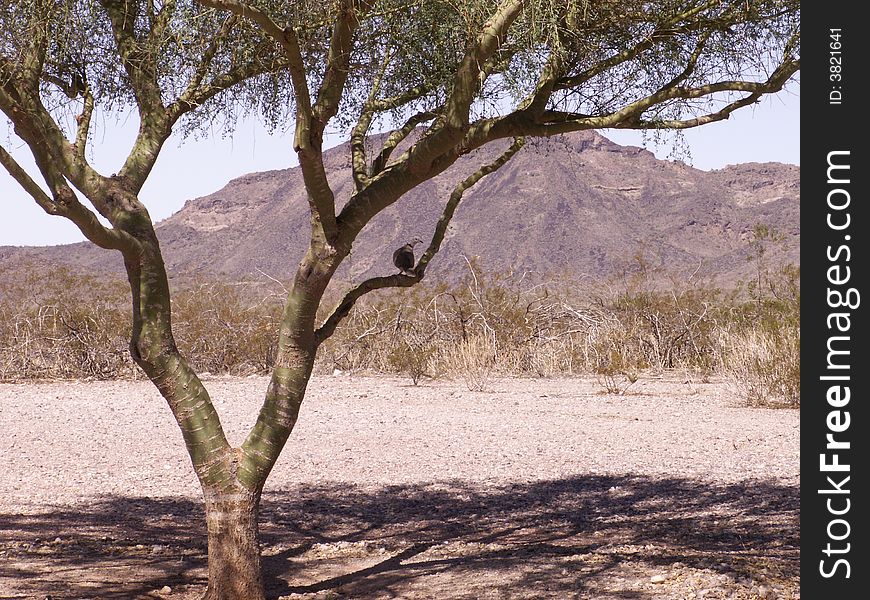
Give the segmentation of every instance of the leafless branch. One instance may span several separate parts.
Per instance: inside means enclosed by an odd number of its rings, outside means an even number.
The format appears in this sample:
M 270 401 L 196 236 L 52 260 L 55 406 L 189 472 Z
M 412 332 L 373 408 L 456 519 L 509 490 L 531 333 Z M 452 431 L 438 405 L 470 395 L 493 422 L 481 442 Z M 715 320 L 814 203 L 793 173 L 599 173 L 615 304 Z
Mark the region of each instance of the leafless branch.
M 380 152 L 376 158 L 372 161 L 370 172 L 371 177 L 378 175 L 385 169 L 387 162 L 395 149 L 417 126 L 433 119 L 436 117 L 436 113 L 431 111 L 423 111 L 416 114 L 407 119 L 405 123 L 398 129 L 391 132 L 383 144 Z
M 358 299 L 371 291 L 393 287 L 409 287 L 418 283 L 423 279 L 428 264 L 439 250 L 448 226 L 465 192 L 485 176 L 497 170 L 505 164 L 521 149 L 525 142 L 524 138 L 516 138 L 509 148 L 493 162 L 483 166 L 466 178 L 455 187 L 437 223 L 430 243 L 410 275 L 400 274 L 367 279 L 349 290 L 315 333 L 316 342 L 318 345 L 333 334 L 338 325 L 349 313 Z
M 64 216 L 72 221 L 90 241 L 101 247 L 109 249 L 129 250 L 135 246 L 135 240 L 124 232 L 106 227 L 101 224 L 95 214 L 79 202 L 71 188 L 56 175 L 51 183 L 54 197 L 50 197 L 26 172 L 4 148 L 0 145 L 0 162 L 10 174 L 47 214 Z

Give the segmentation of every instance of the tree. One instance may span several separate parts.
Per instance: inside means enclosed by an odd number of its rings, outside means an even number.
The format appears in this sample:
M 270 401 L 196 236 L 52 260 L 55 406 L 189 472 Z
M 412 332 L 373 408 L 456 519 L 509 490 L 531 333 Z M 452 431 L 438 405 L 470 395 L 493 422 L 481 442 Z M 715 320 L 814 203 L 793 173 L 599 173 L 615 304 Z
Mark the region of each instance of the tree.
M 468 0 L 332 0 L 328 2 L 270 0 L 16 0 L 0 8 L 0 107 L 32 154 L 42 181 L 38 182 L 1 146 L 0 162 L 47 213 L 67 217 L 96 245 L 121 252 L 127 272 L 132 300 L 131 356 L 163 395 L 177 421 L 203 491 L 208 529 L 209 599 L 264 598 L 256 519 L 263 485 L 294 426 L 319 345 L 332 334 L 360 297 L 379 288 L 412 286 L 422 280 L 464 192 L 519 151 L 525 137 L 601 128 L 679 130 L 727 119 L 731 113 L 783 88 L 799 69 L 799 3 L 795 0 Z M 242 111 L 257 112 L 271 124 L 295 120 L 294 145 L 309 197 L 310 243 L 289 290 L 278 334 L 275 366 L 257 421 L 240 447 L 230 447 L 207 390 L 175 346 L 167 275 L 153 224 L 138 195 L 173 128 L 191 131 L 212 118 L 231 120 Z M 365 225 L 409 190 L 443 172 L 461 156 L 487 144 L 513 140 L 501 156 L 458 182 L 419 261 L 410 272 L 371 278 L 350 288 L 322 322 L 316 318 L 327 285 Z M 139 133 L 120 171 L 109 176 L 97 172 L 87 160 L 95 109 L 117 114 L 131 107 L 139 117 Z M 337 200 L 324 172 L 323 136 L 329 126 L 350 128 L 354 191 Z M 390 134 L 375 139 L 370 134 L 385 126 Z

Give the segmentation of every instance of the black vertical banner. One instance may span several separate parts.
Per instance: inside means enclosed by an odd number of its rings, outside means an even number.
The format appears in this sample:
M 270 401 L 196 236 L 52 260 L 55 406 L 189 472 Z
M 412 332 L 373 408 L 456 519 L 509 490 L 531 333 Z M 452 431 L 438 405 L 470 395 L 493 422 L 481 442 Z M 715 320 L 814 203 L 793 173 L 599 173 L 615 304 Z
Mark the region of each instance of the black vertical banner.
M 867 308 L 870 298 L 866 283 L 870 260 L 867 245 L 870 223 L 867 212 L 867 180 L 870 175 L 866 149 L 868 145 L 865 86 L 860 81 L 866 77 L 870 30 L 859 14 L 864 3 L 832 2 L 803 2 L 802 7 L 801 76 L 801 262 L 802 266 L 801 347 L 801 594 L 804 599 L 828 598 L 840 600 L 867 598 L 870 581 L 870 538 L 866 515 L 870 507 L 870 471 L 867 466 L 870 449 L 867 382 L 870 374 Z

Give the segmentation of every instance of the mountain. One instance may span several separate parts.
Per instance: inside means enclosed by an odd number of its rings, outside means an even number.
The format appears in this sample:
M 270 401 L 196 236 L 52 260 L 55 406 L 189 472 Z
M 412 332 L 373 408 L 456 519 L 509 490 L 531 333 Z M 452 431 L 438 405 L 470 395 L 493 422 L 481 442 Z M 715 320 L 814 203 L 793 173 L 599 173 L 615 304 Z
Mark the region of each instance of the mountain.
M 638 255 L 674 274 L 699 272 L 728 284 L 751 273 L 749 260 L 753 226 L 764 223 L 782 236 L 767 254 L 769 260 L 799 263 L 799 166 L 774 163 L 747 163 L 704 172 L 680 162 L 659 160 L 648 150 L 615 144 L 596 132 L 579 132 L 546 139 L 533 139 L 503 168 L 485 178 L 467 192 L 449 229 L 442 250 L 430 266 L 431 278 L 453 279 L 464 273 L 465 257 L 477 256 L 489 271 L 530 271 L 541 276 L 608 277 L 626 269 Z M 156 225 L 168 268 L 174 278 L 200 275 L 239 279 L 262 272 L 279 279 L 289 279 L 303 253 L 308 233 L 307 203 L 299 167 L 244 175 L 213 194 L 188 201 L 181 210 Z M 337 274 L 343 281 L 395 272 L 390 259 L 394 249 L 417 235 L 426 241 L 453 186 L 480 165 L 495 159 L 507 145 L 494 144 L 465 156 L 443 174 L 415 189 L 372 221 L 354 245 L 353 252 Z M 63 264 L 75 269 L 121 273 L 121 257 L 86 243 L 44 248 L 0 248 L 0 262 L 10 266 L 29 264 Z M 353 190 L 348 143 L 325 152 L 325 164 L 340 207 Z

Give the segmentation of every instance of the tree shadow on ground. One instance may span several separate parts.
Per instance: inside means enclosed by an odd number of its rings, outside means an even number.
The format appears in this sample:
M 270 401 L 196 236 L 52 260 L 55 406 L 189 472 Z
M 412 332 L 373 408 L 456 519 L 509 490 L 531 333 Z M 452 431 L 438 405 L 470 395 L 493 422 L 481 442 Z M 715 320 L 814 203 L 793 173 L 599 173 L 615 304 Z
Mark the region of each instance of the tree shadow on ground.
M 772 580 L 796 585 L 799 578 L 799 489 L 760 480 L 719 486 L 696 480 L 634 476 L 574 476 L 556 480 L 490 485 L 455 481 L 379 487 L 356 487 L 338 483 L 306 486 L 264 494 L 261 518 L 265 575 L 270 598 L 293 594 L 355 598 L 429 597 L 476 598 L 501 595 L 512 598 L 657 598 L 656 592 L 644 592 L 650 572 L 679 569 L 682 579 L 699 572 L 729 581 Z M 35 515 L 0 515 L 0 597 L 103 598 L 160 597 L 156 590 L 170 585 L 173 598 L 202 593 L 206 574 L 204 517 L 199 499 L 105 498 L 73 507 L 49 507 Z

